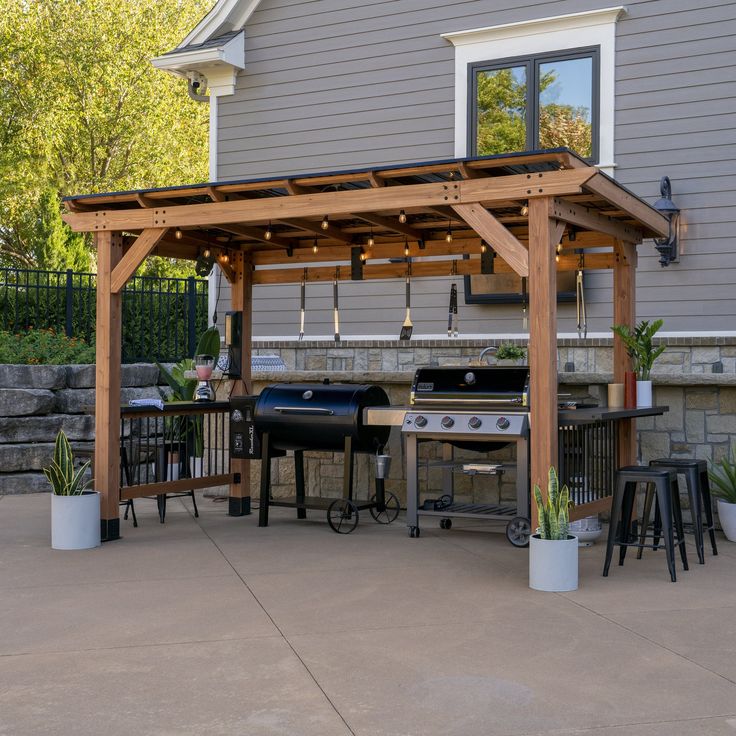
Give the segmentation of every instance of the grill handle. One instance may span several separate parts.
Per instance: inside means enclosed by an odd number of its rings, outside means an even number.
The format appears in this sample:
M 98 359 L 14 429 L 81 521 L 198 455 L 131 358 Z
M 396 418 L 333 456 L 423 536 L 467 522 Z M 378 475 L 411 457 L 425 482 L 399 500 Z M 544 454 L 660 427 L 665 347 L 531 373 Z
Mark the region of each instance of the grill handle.
M 305 415 L 322 415 L 329 416 L 334 415 L 334 411 L 326 408 L 312 407 L 290 407 L 279 406 L 274 407 L 274 411 L 284 414 Z

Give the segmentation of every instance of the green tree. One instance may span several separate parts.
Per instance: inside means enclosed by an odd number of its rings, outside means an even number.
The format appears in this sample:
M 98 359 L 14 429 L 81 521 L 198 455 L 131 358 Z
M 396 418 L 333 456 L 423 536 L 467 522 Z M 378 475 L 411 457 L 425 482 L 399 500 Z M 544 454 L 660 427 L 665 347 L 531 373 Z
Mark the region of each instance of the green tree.
M 57 196 L 169 185 L 207 179 L 208 106 L 189 100 L 182 81 L 152 67 L 149 59 L 176 46 L 214 2 L 211 0 L 0 0 L 0 258 L 3 262 L 53 267 L 61 263 L 78 263 L 78 243 L 72 235 L 63 236 L 51 210 Z

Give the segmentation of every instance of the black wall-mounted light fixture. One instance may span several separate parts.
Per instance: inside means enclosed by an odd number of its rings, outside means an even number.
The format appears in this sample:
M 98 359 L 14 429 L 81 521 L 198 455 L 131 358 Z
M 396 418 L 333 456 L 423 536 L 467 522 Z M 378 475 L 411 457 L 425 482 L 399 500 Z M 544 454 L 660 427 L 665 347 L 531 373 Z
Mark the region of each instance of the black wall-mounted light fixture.
M 660 264 L 663 268 L 678 259 L 678 238 L 680 209 L 674 203 L 671 198 L 671 185 L 669 177 L 665 176 L 660 181 L 660 188 L 661 198 L 656 201 L 653 206 L 664 216 L 669 220 L 669 230 L 667 238 L 654 238 L 655 246 L 660 255 Z

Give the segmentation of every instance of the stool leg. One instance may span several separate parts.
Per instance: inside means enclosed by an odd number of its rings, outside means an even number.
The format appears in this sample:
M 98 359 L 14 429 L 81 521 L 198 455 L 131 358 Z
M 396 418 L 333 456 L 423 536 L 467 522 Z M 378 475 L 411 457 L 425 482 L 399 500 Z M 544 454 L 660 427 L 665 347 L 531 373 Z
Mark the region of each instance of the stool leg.
M 621 519 L 621 508 L 624 495 L 625 483 L 623 479 L 619 478 L 616 482 L 612 499 L 610 520 L 607 541 L 605 562 L 604 563 L 603 576 L 608 576 L 610 565 L 612 559 L 614 547 L 617 535 L 617 527 Z
M 655 512 L 653 530 L 653 549 L 658 550 L 661 536 L 662 528 L 661 512 L 658 499 L 655 503 Z
M 686 572 L 689 568 L 687 558 L 684 529 L 681 507 L 679 492 L 679 488 L 676 477 L 671 486 L 672 501 L 674 524 L 677 535 L 677 543 L 679 547 L 683 568 Z
M 653 486 L 649 483 L 647 487 L 642 522 L 641 532 L 639 542 L 640 545 L 644 545 L 646 540 L 646 534 L 649 526 L 652 506 L 654 500 L 655 494 Z M 637 552 L 637 559 L 642 559 L 643 547 L 640 546 Z
M 699 479 L 697 469 L 688 469 L 685 474 L 694 532 L 696 550 L 699 564 L 704 564 L 704 542 L 701 500 L 701 494 L 699 488 Z
M 131 498 L 128 502 L 129 507 L 132 515 L 134 529 L 138 527 L 138 525 L 134 504 L 134 502 Z M 126 508 L 126 514 L 127 512 L 127 506 Z
M 714 523 L 709 481 L 707 472 L 700 473 L 700 487 L 702 495 L 702 506 L 705 512 L 706 521 L 708 528 L 712 551 L 714 557 L 718 554 L 717 549 Z
M 661 481 L 656 481 L 656 487 L 657 497 L 661 520 L 661 530 L 664 540 L 668 567 L 672 582 L 676 582 L 676 575 L 674 557 L 674 541 L 672 523 L 672 490 L 669 480 L 665 479 Z
M 193 489 L 190 493 L 192 501 L 194 513 L 194 517 L 197 518 L 199 517 L 197 503 L 196 504 L 195 492 Z
M 627 550 L 627 545 L 630 541 L 631 527 L 631 519 L 636 495 L 637 483 L 627 483 L 625 487 L 620 528 L 620 539 L 621 545 L 619 551 L 619 566 L 623 566 Z

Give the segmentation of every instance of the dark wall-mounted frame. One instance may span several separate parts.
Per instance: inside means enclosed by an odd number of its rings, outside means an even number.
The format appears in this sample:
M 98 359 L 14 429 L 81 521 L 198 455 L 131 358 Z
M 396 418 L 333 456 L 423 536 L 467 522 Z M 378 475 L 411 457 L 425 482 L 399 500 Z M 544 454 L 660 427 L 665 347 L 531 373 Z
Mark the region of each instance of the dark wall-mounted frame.
M 477 145 L 477 73 L 484 71 L 493 71 L 510 67 L 525 67 L 528 82 L 530 89 L 527 98 L 526 133 L 526 150 L 533 150 L 538 147 L 538 130 L 539 66 L 545 63 L 586 58 L 592 58 L 592 99 L 591 122 L 592 136 L 591 140 L 592 156 L 583 158 L 591 164 L 596 164 L 599 159 L 600 115 L 600 46 L 594 46 L 533 55 L 470 63 L 468 67 L 467 81 L 468 85 L 468 131 L 467 150 L 470 156 L 478 156 Z

